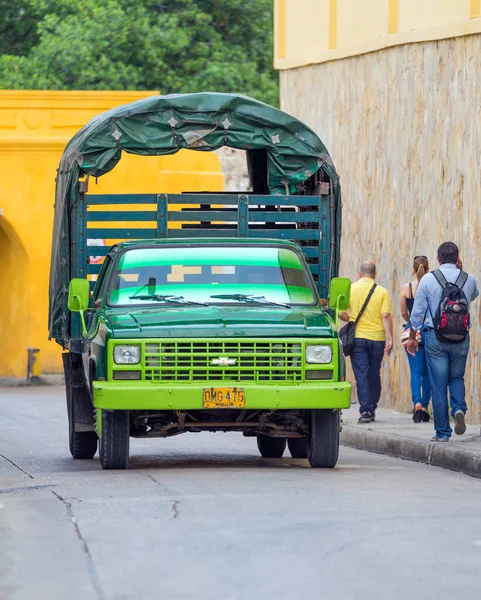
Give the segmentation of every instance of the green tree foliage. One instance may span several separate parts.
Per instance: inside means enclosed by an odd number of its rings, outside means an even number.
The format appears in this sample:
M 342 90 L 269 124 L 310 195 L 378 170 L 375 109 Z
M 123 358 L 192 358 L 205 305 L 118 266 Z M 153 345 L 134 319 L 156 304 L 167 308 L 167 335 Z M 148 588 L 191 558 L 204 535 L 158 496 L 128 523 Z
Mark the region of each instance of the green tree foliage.
M 0 13 L 3 19 L 0 25 L 0 89 L 135 89 L 158 90 L 162 93 L 180 93 L 201 91 L 238 92 L 253 96 L 270 104 L 278 105 L 278 78 L 272 66 L 273 32 L 271 0 L 0 0 Z

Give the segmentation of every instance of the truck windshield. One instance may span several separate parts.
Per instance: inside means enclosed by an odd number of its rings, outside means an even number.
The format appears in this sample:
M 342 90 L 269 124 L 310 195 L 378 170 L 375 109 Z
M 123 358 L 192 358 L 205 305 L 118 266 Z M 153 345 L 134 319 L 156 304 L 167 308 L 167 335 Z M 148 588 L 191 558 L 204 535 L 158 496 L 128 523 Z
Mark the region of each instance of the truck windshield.
M 288 248 L 270 247 L 224 247 L 220 246 L 182 247 L 157 247 L 127 249 L 121 256 L 108 300 L 109 306 L 125 306 L 155 304 L 159 305 L 158 299 L 164 297 L 169 298 L 168 306 L 172 306 L 176 297 L 181 299 L 178 303 L 232 304 L 238 306 L 243 303 L 251 305 L 259 297 L 259 304 L 311 305 L 317 302 L 310 279 L 297 253 Z

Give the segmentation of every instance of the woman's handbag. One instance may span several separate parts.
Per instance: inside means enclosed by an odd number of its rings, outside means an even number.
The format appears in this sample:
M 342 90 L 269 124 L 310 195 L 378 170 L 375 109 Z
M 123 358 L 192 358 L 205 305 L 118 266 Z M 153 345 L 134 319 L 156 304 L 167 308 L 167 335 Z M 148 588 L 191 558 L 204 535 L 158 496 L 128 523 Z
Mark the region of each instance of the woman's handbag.
M 400 338 L 401 344 L 405 347 L 406 347 L 410 338 L 410 325 L 408 325 L 401 335 Z M 416 339 L 419 344 L 421 341 L 421 335 L 420 331 L 416 331 Z
M 374 283 L 355 321 L 351 321 L 339 331 L 339 338 L 342 344 L 343 352 L 345 356 L 349 356 L 352 352 L 354 346 L 355 336 L 355 330 L 358 323 L 368 305 L 371 298 L 377 285 L 378 284 Z

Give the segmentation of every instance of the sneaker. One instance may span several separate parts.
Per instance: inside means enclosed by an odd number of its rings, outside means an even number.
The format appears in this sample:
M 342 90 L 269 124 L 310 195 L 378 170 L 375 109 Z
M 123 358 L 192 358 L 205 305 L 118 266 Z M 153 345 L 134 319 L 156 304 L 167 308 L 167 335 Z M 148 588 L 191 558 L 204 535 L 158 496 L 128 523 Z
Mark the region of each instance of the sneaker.
M 428 411 L 422 410 L 422 422 L 424 422 L 426 423 L 430 421 L 430 415 Z
M 461 435 L 465 433 L 466 429 L 465 418 L 464 412 L 460 410 L 458 410 L 455 415 L 455 428 L 454 430 L 457 435 Z
M 371 413 L 367 412 L 363 412 L 365 413 L 361 413 L 361 415 L 358 421 L 359 424 L 363 424 L 370 423 L 372 419 Z
M 372 411 L 371 414 L 370 418 L 371 422 L 375 422 L 376 418 L 375 420 L 375 411 Z
M 421 423 L 423 418 L 423 412 L 425 412 L 421 409 L 416 409 L 413 414 L 413 419 L 414 423 Z
M 430 441 L 435 442 L 448 442 L 449 440 L 449 438 L 438 436 L 436 435 L 430 439 L 432 440 Z

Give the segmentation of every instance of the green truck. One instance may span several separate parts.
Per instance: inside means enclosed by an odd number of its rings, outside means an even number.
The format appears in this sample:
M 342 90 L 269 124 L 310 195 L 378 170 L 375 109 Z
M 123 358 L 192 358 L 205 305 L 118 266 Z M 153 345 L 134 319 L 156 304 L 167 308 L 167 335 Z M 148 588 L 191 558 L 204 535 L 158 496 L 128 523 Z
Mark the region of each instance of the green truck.
M 103 469 L 127 468 L 130 437 L 167 437 L 186 432 L 236 431 L 255 438 L 262 457 L 281 458 L 287 446 L 293 458 L 307 458 L 312 467 L 334 467 L 338 458 L 341 408 L 349 408 L 351 387 L 345 379 L 345 363 L 337 332 L 337 312 L 348 307 L 351 282 L 338 277 L 341 219 L 341 198 L 338 178 L 327 150 L 314 132 L 294 118 L 270 106 L 238 94 L 198 94 L 155 96 L 107 111 L 90 121 L 67 145 L 58 170 L 50 284 L 49 334 L 62 346 L 66 387 L 70 453 L 77 459 L 92 459 L 98 450 Z M 89 177 L 98 177 L 114 168 L 124 151 L 146 155 L 171 154 L 182 148 L 210 152 L 224 145 L 245 150 L 252 192 L 127 195 L 89 195 Z

